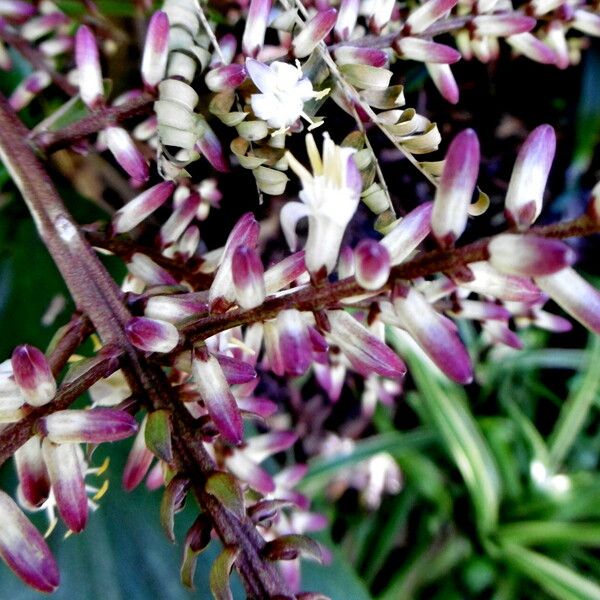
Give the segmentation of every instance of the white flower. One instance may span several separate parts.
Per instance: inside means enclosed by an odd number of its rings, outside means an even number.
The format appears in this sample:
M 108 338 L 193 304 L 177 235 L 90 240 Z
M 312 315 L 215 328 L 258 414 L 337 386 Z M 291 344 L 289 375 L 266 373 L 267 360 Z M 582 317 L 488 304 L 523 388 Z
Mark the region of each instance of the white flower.
M 361 190 L 361 181 L 360 174 L 352 157 L 354 149 L 336 146 L 328 136 L 324 136 L 322 160 L 319 154 L 313 137 L 309 133 L 306 137 L 307 150 L 312 168 L 313 175 L 297 161 L 289 152 L 286 154 L 289 165 L 300 179 L 303 187 L 299 195 L 301 202 L 289 202 L 283 207 L 280 217 L 282 228 L 290 247 L 294 250 L 297 244 L 296 225 L 301 218 L 308 217 L 309 227 L 305 251 L 306 266 L 311 273 L 317 273 L 323 266 L 329 274 L 336 264 L 342 240 L 346 227 L 357 209 Z
M 277 61 L 267 65 L 247 57 L 246 62 L 247 72 L 256 86 L 262 93 L 251 95 L 251 105 L 254 112 L 257 117 L 266 121 L 269 126 L 278 129 L 284 129 L 294 124 L 300 116 L 304 116 L 304 103 L 316 96 L 310 80 L 304 76 L 300 68 L 287 63 Z

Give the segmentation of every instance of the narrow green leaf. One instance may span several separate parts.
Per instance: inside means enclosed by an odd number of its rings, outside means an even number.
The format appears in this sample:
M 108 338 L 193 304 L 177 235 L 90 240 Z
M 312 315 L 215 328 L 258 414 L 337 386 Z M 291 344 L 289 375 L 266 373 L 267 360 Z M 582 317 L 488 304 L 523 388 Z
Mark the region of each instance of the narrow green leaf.
M 503 555 L 508 564 L 532 580 L 554 597 L 560 600 L 600 600 L 600 587 L 593 582 L 560 563 L 541 554 L 527 549 L 515 544 L 505 544 L 502 548 Z
M 239 518 L 245 517 L 245 509 L 243 492 L 236 478 L 228 473 L 222 472 L 216 472 L 208 477 L 205 488 L 207 493 L 216 497 L 223 506 Z
M 506 542 L 526 546 L 547 544 L 576 545 L 600 547 L 600 523 L 574 523 L 555 521 L 525 521 L 501 526 L 498 531 L 499 538 Z
M 240 550 L 236 547 L 225 547 L 221 553 L 214 562 L 210 572 L 210 588 L 215 600 L 233 600 L 229 582 L 231 570 Z
M 171 439 L 171 425 L 170 421 L 171 417 L 170 411 L 166 410 L 157 410 L 149 413 L 144 431 L 145 441 L 147 448 L 160 459 L 170 464 L 173 458 Z

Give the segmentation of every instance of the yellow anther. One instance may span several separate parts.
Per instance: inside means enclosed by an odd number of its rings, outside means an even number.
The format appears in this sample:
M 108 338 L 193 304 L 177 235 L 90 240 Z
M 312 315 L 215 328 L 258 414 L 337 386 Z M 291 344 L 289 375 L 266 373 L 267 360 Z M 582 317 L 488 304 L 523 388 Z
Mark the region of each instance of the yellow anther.
M 91 472 L 97 476 L 101 475 L 108 469 L 110 462 L 110 458 L 106 457 L 102 464 L 98 467 L 90 471 Z
M 96 493 L 92 498 L 92 500 L 96 501 L 101 499 L 105 494 L 107 491 L 109 487 L 109 479 L 105 479 L 102 485 Z
M 44 538 L 48 538 L 56 527 L 58 521 L 59 520 L 55 517 L 50 520 L 47 530 L 44 534 Z

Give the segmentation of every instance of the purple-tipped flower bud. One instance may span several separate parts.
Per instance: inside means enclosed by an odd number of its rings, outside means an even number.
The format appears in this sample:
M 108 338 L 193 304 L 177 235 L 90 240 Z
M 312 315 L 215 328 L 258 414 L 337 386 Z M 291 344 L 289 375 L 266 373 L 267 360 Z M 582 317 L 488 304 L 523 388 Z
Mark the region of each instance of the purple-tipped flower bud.
M 144 47 L 141 71 L 143 82 L 149 88 L 153 90 L 164 77 L 167 63 L 169 48 L 169 21 L 167 16 L 163 11 L 158 11 L 153 14 L 148 26 L 146 39 Z
M 75 58 L 78 74 L 78 82 L 80 94 L 84 103 L 93 109 L 98 107 L 103 101 L 104 97 L 104 93 L 102 76 L 97 43 L 92 31 L 85 25 L 81 25 L 77 31 L 75 38 Z
M 234 89 L 240 86 L 246 78 L 247 74 L 244 65 L 236 64 L 232 64 L 217 67 L 208 72 L 205 77 L 206 86 L 213 92 L 220 92 Z
M 390 271 L 390 254 L 385 246 L 373 240 L 365 239 L 360 242 L 357 246 L 354 253 L 355 261 L 355 276 L 357 281 L 361 287 L 371 290 L 376 290 L 382 287 L 387 281 Z
M 600 335 L 600 292 L 592 286 L 573 269 L 568 267 L 551 275 L 536 278 L 535 281 L 539 287 L 553 299 L 560 307 L 590 330 Z
M 148 299 L 145 310 L 145 316 L 150 318 L 172 323 L 176 323 L 181 320 L 194 315 L 199 316 L 208 312 L 208 306 L 205 292 L 184 294 L 159 296 L 153 296 Z
M 21 0 L 3 0 L 0 4 L 0 16 L 11 20 L 21 22 L 26 20 L 33 16 L 36 12 L 36 8 L 32 3 Z
M 556 58 L 555 52 L 548 46 L 541 41 L 533 34 L 526 32 L 507 37 L 506 40 L 517 52 L 536 62 L 543 64 L 555 64 Z
M 454 244 L 463 232 L 466 226 L 468 214 L 468 209 L 477 179 L 480 158 L 479 143 L 476 133 L 471 129 L 467 129 L 456 136 L 451 143 L 447 152 L 442 173 L 435 197 L 431 220 L 432 230 L 440 245 L 446 248 Z
M 337 39 L 344 41 L 349 40 L 355 27 L 358 15 L 360 0 L 341 0 L 337 18 L 334 30 Z
M 411 33 L 420 33 L 426 30 L 433 23 L 452 9 L 458 2 L 458 0 L 429 0 L 417 9 L 413 11 L 407 20 L 406 24 L 410 29 Z
M 84 529 L 88 519 L 88 500 L 84 481 L 85 467 L 82 451 L 79 445 L 70 443 L 62 444 L 55 444 L 46 438 L 42 443 L 42 451 L 59 513 L 67 526 L 71 531 L 78 533 Z
M 126 130 L 120 127 L 109 127 L 104 132 L 106 143 L 108 148 L 122 168 L 137 182 L 145 182 L 149 176 L 149 171 L 147 162 L 139 150 Z
M 45 355 L 38 349 L 27 344 L 16 347 L 12 354 L 11 361 L 14 378 L 22 393 L 27 403 L 33 406 L 41 406 L 51 401 L 54 397 L 56 393 L 56 384 Z
M 474 278 L 471 280 L 460 283 L 461 287 L 479 294 L 492 296 L 501 300 L 523 302 L 534 302 L 540 299 L 541 294 L 538 288 L 532 283 L 530 279 L 513 275 L 509 275 L 501 273 L 495 269 L 487 262 L 482 261 L 469 264 L 469 269 Z
M 231 267 L 236 299 L 239 305 L 245 309 L 250 309 L 260 305 L 266 296 L 263 265 L 258 254 L 254 249 L 244 245 L 237 247 L 233 255 Z
M 488 246 L 490 257 L 489 261 L 492 266 L 502 272 L 513 275 L 518 275 L 526 277 L 535 277 L 551 274 L 573 264 L 576 259 L 576 253 L 566 244 L 558 240 L 529 235 L 509 234 L 502 234 L 495 237 Z
M 351 64 L 363 64 L 375 67 L 386 67 L 389 57 L 385 51 L 375 48 L 366 48 L 347 46 L 342 46 L 335 49 L 335 60 L 338 65 Z
M 306 273 L 305 259 L 305 255 L 304 251 L 299 251 L 285 258 L 265 271 L 265 282 L 266 294 L 269 295 L 284 288 Z
M 175 185 L 171 182 L 161 182 L 143 192 L 131 200 L 123 207 L 117 211 L 113 217 L 112 224 L 112 229 L 114 233 L 122 233 L 130 231 L 151 214 L 166 202 L 173 192 Z
M 373 9 L 369 23 L 370 28 L 376 33 L 379 33 L 389 22 L 392 16 L 395 0 L 379 0 L 373 4 Z
M 159 236 L 160 245 L 164 248 L 177 241 L 194 218 L 200 204 L 200 197 L 196 192 L 192 192 L 181 202 L 173 212 L 167 221 L 162 225 Z
M 426 67 L 434 84 L 444 99 L 445 99 L 452 104 L 456 104 L 459 99 L 459 91 L 458 86 L 449 65 L 445 64 L 441 64 L 427 63 Z
M 229 162 L 218 137 L 210 127 L 206 123 L 206 129 L 203 135 L 196 143 L 196 148 L 208 161 L 215 170 L 222 172 L 228 172 L 230 169 Z
M 217 429 L 225 440 L 235 445 L 239 445 L 243 440 L 243 425 L 240 412 L 224 375 L 223 371 L 216 358 L 210 355 L 197 352 L 193 359 L 192 365 L 193 377 L 206 408 Z
M 179 341 L 179 334 L 176 327 L 172 323 L 151 319 L 144 317 L 134 317 L 127 322 L 125 327 L 125 331 L 132 344 L 138 348 L 148 352 L 156 352 L 165 353 L 169 352 L 175 348 Z
M 431 230 L 431 216 L 433 208 L 433 202 L 426 202 L 413 210 L 400 220 L 389 233 L 387 233 L 380 243 L 387 249 L 390 255 L 392 265 L 396 265 L 402 263 L 417 247 L 429 234 Z
M 475 17 L 472 22 L 478 35 L 483 36 L 504 37 L 531 31 L 537 25 L 537 19 L 519 14 L 501 14 L 481 15 Z
M 399 378 L 404 376 L 406 368 L 402 360 L 383 342 L 374 336 L 352 316 L 343 310 L 327 311 L 327 316 L 331 326 L 331 331 L 326 335 L 331 342 L 339 346 L 352 365 L 355 370 L 365 377 L 373 373 L 392 378 Z
M 402 37 L 395 43 L 395 48 L 402 58 L 428 63 L 451 64 L 457 62 L 462 58 L 460 54 L 457 50 L 446 45 L 437 43 L 432 41 L 414 37 Z
M 60 578 L 56 562 L 42 536 L 26 517 L 14 501 L 4 492 L 0 490 L 0 556 L 14 573 L 18 576 L 28 585 L 42 592 L 51 593 L 58 587 Z
M 20 502 L 29 508 L 34 509 L 39 507 L 47 500 L 50 490 L 50 484 L 46 468 L 43 459 L 41 449 L 41 440 L 39 436 L 34 435 L 15 452 L 14 456 L 17 473 L 19 481 L 19 490 Z
M 598 13 L 591 10 L 586 10 L 582 8 L 579 8 L 574 11 L 573 20 L 569 23 L 571 27 L 591 36 L 600 37 L 600 16 Z
M 279 339 L 279 345 L 284 373 L 291 376 L 298 376 L 306 372 L 312 361 L 311 342 L 307 326 L 302 317 L 301 313 L 297 309 L 282 310 L 277 316 L 276 323 Z
M 132 261 L 126 265 L 131 274 L 140 279 L 149 285 L 176 285 L 177 281 L 170 273 L 158 265 L 147 256 L 136 251 L 130 260 Z
M 473 373 L 471 362 L 467 351 L 458 336 L 456 327 L 453 322 L 437 312 L 418 291 L 411 287 L 398 283 L 394 289 L 394 310 L 404 327 L 435 364 L 449 377 L 458 383 L 465 384 L 472 382 Z
M 18 85 L 9 98 L 9 103 L 15 111 L 19 111 L 29 104 L 33 99 L 37 95 L 51 83 L 51 77 L 46 71 L 35 71 L 28 76 Z
M 131 491 L 141 483 L 149 469 L 154 458 L 152 452 L 146 447 L 145 440 L 145 429 L 148 417 L 145 416 L 130 451 L 123 473 L 122 483 L 123 487 L 126 491 Z
M 292 43 L 295 56 L 301 58 L 308 56 L 313 50 L 329 33 L 335 25 L 337 18 L 337 11 L 333 8 L 318 13 L 308 22 L 304 28 L 294 39 Z
M 530 133 L 519 152 L 514 166 L 505 201 L 505 208 L 508 219 L 522 229 L 529 227 L 537 218 L 542 210 L 543 196 L 556 148 L 556 140 L 554 130 L 550 125 L 541 125 Z
M 121 440 L 135 434 L 138 428 L 135 419 L 129 413 L 119 410 L 100 408 L 88 410 L 68 410 L 58 411 L 40 419 L 37 424 L 39 434 L 58 444 L 65 443 L 87 443 L 96 444 Z
M 191 225 L 185 230 L 178 243 L 177 252 L 180 257 L 183 261 L 189 260 L 196 252 L 198 248 L 200 240 L 200 233 L 199 228 L 195 225 Z
M 269 15 L 271 8 L 271 0 L 251 0 L 242 41 L 242 48 L 245 55 L 252 57 L 256 57 L 263 44 Z
M 229 356 L 224 354 L 218 354 L 216 357 L 222 369 L 228 384 L 231 385 L 237 385 L 247 383 L 256 379 L 257 374 L 252 365 L 246 362 Z

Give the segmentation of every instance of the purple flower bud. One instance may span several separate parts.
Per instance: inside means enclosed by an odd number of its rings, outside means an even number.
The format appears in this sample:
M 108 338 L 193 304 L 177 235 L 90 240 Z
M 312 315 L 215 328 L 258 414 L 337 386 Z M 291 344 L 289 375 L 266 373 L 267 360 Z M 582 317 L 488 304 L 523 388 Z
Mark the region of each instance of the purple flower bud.
M 217 354 L 216 357 L 223 371 L 223 373 L 229 385 L 236 385 L 243 384 L 256 379 L 257 375 L 253 367 L 253 366 L 242 360 L 237 359 L 224 354 Z
M 36 17 L 30 18 L 22 25 L 20 32 L 22 37 L 31 42 L 35 41 L 64 26 L 72 23 L 71 19 L 65 14 L 56 9 L 46 14 L 42 14 Z
M 154 458 L 152 452 L 146 447 L 145 440 L 145 430 L 147 419 L 147 415 L 142 422 L 131 449 L 123 472 L 122 484 L 125 491 L 131 491 L 141 483 L 149 469 Z
M 196 252 L 198 248 L 200 240 L 200 233 L 199 228 L 195 225 L 191 225 L 185 230 L 178 243 L 177 252 L 183 261 L 189 260 Z
M 392 378 L 402 378 L 407 370 L 402 361 L 386 344 L 374 336 L 352 316 L 343 310 L 326 311 L 332 329 L 327 335 L 328 339 L 339 347 L 357 372 L 366 377 L 373 373 Z
M 358 15 L 360 0 L 341 0 L 338 15 L 334 29 L 335 34 L 337 39 L 344 41 L 349 40 L 355 27 Z
M 299 251 L 285 258 L 265 271 L 264 277 L 266 294 L 270 295 L 286 287 L 306 273 L 305 256 L 304 251 Z
M 15 381 L 19 387 L 27 403 L 33 406 L 41 406 L 51 401 L 56 393 L 56 384 L 45 355 L 39 349 L 26 344 L 16 347 L 12 354 L 11 361 Z
M 51 593 L 58 587 L 60 578 L 56 562 L 42 536 L 26 517 L 14 501 L 4 492 L 0 490 L 0 556 L 14 573 L 18 576 L 28 585 L 42 592 Z
M 402 322 L 406 330 L 438 367 L 451 379 L 463 385 L 472 382 L 473 372 L 470 358 L 466 349 L 458 336 L 456 327 L 453 322 L 438 313 L 418 291 L 398 282 L 393 291 L 394 310 L 397 316 Z
M 0 16 L 13 21 L 21 22 L 26 20 L 33 16 L 36 12 L 36 8 L 32 3 L 20 0 L 4 0 L 0 5 Z
M 50 484 L 49 479 L 42 455 L 41 448 L 41 439 L 37 436 L 33 436 L 15 452 L 14 456 L 16 469 L 19 482 L 19 493 L 22 503 L 28 508 L 34 509 L 39 507 L 47 500 L 50 490 Z
M 530 133 L 519 152 L 514 166 L 505 201 L 505 207 L 507 218 L 519 228 L 524 229 L 530 226 L 537 218 L 542 210 L 543 196 L 556 148 L 556 140 L 554 129 L 549 125 L 541 125 Z
M 62 444 L 54 444 L 47 438 L 42 441 L 42 451 L 58 510 L 64 522 L 71 531 L 78 533 L 84 529 L 88 519 L 88 500 L 84 482 L 85 470 L 83 455 L 79 445 L 70 443 Z
M 540 299 L 541 294 L 538 288 L 527 278 L 511 275 L 502 274 L 495 269 L 487 262 L 476 262 L 469 265 L 470 272 L 474 276 L 472 280 L 460 283 L 460 287 L 480 294 L 492 296 L 501 300 L 523 302 L 534 302 Z
M 228 172 L 230 168 L 229 163 L 219 139 L 209 126 L 205 124 L 206 129 L 203 135 L 196 143 L 196 148 L 208 161 L 214 169 L 220 172 Z
M 600 15 L 596 12 L 582 8 L 579 8 L 574 11 L 573 20 L 569 23 L 571 27 L 591 36 L 600 37 Z
M 231 392 L 222 369 L 217 359 L 210 355 L 205 356 L 198 352 L 193 357 L 192 367 L 193 377 L 205 406 L 214 424 L 225 440 L 234 445 L 240 445 L 243 440 L 243 426 L 241 416 L 234 397 Z
M 428 0 L 417 9 L 411 12 L 406 24 L 410 29 L 410 33 L 420 33 L 426 30 L 432 24 L 441 17 L 450 11 L 458 2 L 458 0 Z
M 132 255 L 131 261 L 127 265 L 129 272 L 149 285 L 176 285 L 177 281 L 170 273 L 158 265 L 145 255 L 137 252 Z
M 392 265 L 396 265 L 402 263 L 417 247 L 429 234 L 431 230 L 431 216 L 433 208 L 433 202 L 426 202 L 413 210 L 400 220 L 388 234 L 381 240 L 381 244 L 387 249 L 390 255 Z
M 249 396 L 251 397 L 242 398 L 238 399 L 238 405 L 241 410 L 247 413 L 255 414 L 265 419 L 266 419 L 276 413 L 278 408 L 276 403 L 265 397 Z
M 144 83 L 149 89 L 154 89 L 164 77 L 167 63 L 169 48 L 169 21 L 167 16 L 163 11 L 158 11 L 153 14 L 148 26 L 142 61 L 141 72 Z
M 383 50 L 375 48 L 366 48 L 347 46 L 342 46 L 335 49 L 335 57 L 336 63 L 340 65 L 349 64 L 363 64 L 375 67 L 385 67 L 388 62 L 388 54 Z
M 511 317 L 511 313 L 504 307 L 498 304 L 491 302 L 486 302 L 471 300 L 461 300 L 459 304 L 458 310 L 453 310 L 452 315 L 463 319 L 484 321 L 491 320 L 507 320 Z
M 452 104 L 456 104 L 459 99 L 459 91 L 457 83 L 448 64 L 432 64 L 426 64 L 427 69 L 434 84 L 442 96 L 445 99 Z
M 376 290 L 382 287 L 387 281 L 390 271 L 390 254 L 385 246 L 373 240 L 365 239 L 360 242 L 357 246 L 354 253 L 356 274 L 355 275 L 357 281 L 361 287 L 370 290 Z
M 74 45 L 74 39 L 68 35 L 58 35 L 45 40 L 39 44 L 39 49 L 45 56 L 54 57 L 64 54 L 67 52 L 71 51 Z
M 264 494 L 269 494 L 275 490 L 275 485 L 271 476 L 244 453 L 240 451 L 235 451 L 224 459 L 227 468 L 234 476 L 247 483 L 254 489 Z
M 143 192 L 131 200 L 123 207 L 117 211 L 113 217 L 112 224 L 112 229 L 114 233 L 122 233 L 130 231 L 151 214 L 166 202 L 173 192 L 175 185 L 171 182 L 161 182 Z
M 256 250 L 244 245 L 240 245 L 235 250 L 233 254 L 231 267 L 236 299 L 239 305 L 245 309 L 250 309 L 260 305 L 264 300 L 266 295 L 264 277 L 264 270 L 259 256 Z
M 111 153 L 119 164 L 132 178 L 136 182 L 145 182 L 149 176 L 149 171 L 147 162 L 125 129 L 118 127 L 109 127 L 104 132 L 106 144 Z
M 194 293 L 162 296 L 162 295 L 153 296 L 148 299 L 145 310 L 145 316 L 149 318 L 175 323 L 193 315 L 199 316 L 208 312 L 208 306 L 205 292 Z
M 402 58 L 408 59 L 420 62 L 432 63 L 449 64 L 457 62 L 462 58 L 460 54 L 457 50 L 446 45 L 437 43 L 432 41 L 414 37 L 400 37 L 395 44 L 395 48 Z
M 102 104 L 104 97 L 104 93 L 102 75 L 97 44 L 94 36 L 91 30 L 85 24 L 78 28 L 75 38 L 75 58 L 78 74 L 78 82 L 80 94 L 84 103 L 93 109 Z
M 523 344 L 518 335 L 509 328 L 506 322 L 496 321 L 488 321 L 483 324 L 483 330 L 491 339 L 493 343 L 501 344 L 517 350 L 523 349 Z
M 191 192 L 177 207 L 166 222 L 162 225 L 159 236 L 159 240 L 161 247 L 165 247 L 177 241 L 184 232 L 196 215 L 197 210 L 200 204 L 200 196 L 195 192 Z
M 536 284 L 556 302 L 561 308 L 591 331 L 600 334 L 600 292 L 592 286 L 573 269 L 568 267 L 556 273 L 534 279 Z
M 337 270 L 338 278 L 343 279 L 355 276 L 355 262 L 354 253 L 351 247 L 347 245 L 345 245 L 341 248 L 338 260 Z
M 551 21 L 548 25 L 546 30 L 545 43 L 553 49 L 555 53 L 555 63 L 558 68 L 565 69 L 571 64 L 570 50 L 566 36 L 568 26 L 560 21 Z
M 214 92 L 220 92 L 234 89 L 240 86 L 246 78 L 247 74 L 244 65 L 236 64 L 230 64 L 217 67 L 208 72 L 205 77 L 205 81 L 208 88 Z
M 219 40 L 219 44 L 224 60 L 224 64 L 230 64 L 235 57 L 237 50 L 237 37 L 233 34 L 229 33 L 222 36 Z M 213 58 L 214 64 L 217 64 L 220 59 L 216 53 Z
M 537 19 L 516 13 L 510 14 L 499 13 L 490 15 L 479 15 L 474 18 L 472 22 L 478 35 L 483 36 L 504 37 L 531 31 L 537 25 Z
M 476 133 L 471 129 L 467 129 L 456 136 L 451 143 L 447 152 L 442 173 L 436 193 L 432 212 L 431 221 L 432 230 L 440 245 L 446 248 L 454 244 L 463 232 L 466 226 L 468 214 L 468 210 L 476 183 L 480 158 L 479 143 Z
M 394 0 L 379 0 L 373 4 L 373 11 L 369 22 L 369 26 L 375 33 L 379 33 L 389 22 L 391 18 L 395 2 Z
M 331 9 L 319 12 L 311 19 L 307 22 L 304 28 L 294 39 L 292 43 L 295 57 L 302 58 L 308 56 L 313 50 L 329 33 L 333 28 L 337 19 L 337 11 L 331 7 Z
M 517 52 L 536 62 L 543 64 L 555 64 L 556 60 L 555 52 L 549 47 L 532 34 L 526 32 L 507 37 L 506 40 Z
M 40 419 L 37 423 L 37 427 L 40 434 L 55 443 L 87 443 L 96 444 L 121 440 L 135 434 L 138 428 L 136 421 L 129 413 L 119 410 L 100 408 L 88 410 L 68 410 L 58 411 Z
M 165 353 L 169 352 L 175 348 L 179 341 L 179 334 L 176 327 L 171 323 L 164 321 L 156 320 L 143 317 L 134 317 L 129 320 L 125 326 L 125 331 L 129 339 L 133 345 L 142 350 L 149 352 L 156 352 Z
M 243 51 L 246 56 L 255 57 L 263 45 L 269 15 L 271 8 L 271 0 L 250 0 L 250 5 L 247 19 L 242 41 L 242 47 Z
M 244 453 L 248 455 L 253 460 L 260 463 L 270 456 L 288 449 L 292 447 L 298 439 L 298 435 L 294 432 L 290 431 L 273 431 L 268 433 L 252 437 L 248 440 L 244 449 Z
M 279 338 L 279 345 L 284 373 L 291 376 L 298 376 L 306 372 L 312 361 L 312 346 L 308 330 L 300 312 L 295 309 L 288 309 L 280 312 L 277 317 L 276 322 Z
M 490 264 L 500 272 L 527 277 L 533 277 L 551 274 L 573 264 L 576 259 L 576 253 L 567 245 L 561 241 L 530 235 L 508 234 L 502 234 L 495 237 L 488 246 Z
M 18 85 L 9 98 L 9 103 L 15 111 L 19 111 L 29 104 L 33 99 L 37 95 L 51 83 L 51 77 L 46 71 L 35 71 L 28 76 Z

